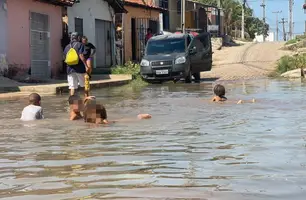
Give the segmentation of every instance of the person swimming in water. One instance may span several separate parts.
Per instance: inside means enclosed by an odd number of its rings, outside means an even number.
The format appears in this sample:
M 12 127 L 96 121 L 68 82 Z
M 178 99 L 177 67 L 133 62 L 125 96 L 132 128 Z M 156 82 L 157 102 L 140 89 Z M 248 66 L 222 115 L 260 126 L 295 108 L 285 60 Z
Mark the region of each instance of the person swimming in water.
M 214 102 L 223 102 L 227 100 L 227 98 L 225 96 L 225 87 L 223 85 L 217 84 L 214 88 L 213 90 L 214 94 L 214 96 L 212 100 Z
M 225 88 L 223 85 L 219 84 L 218 84 L 214 87 L 213 91 L 214 93 L 214 97 L 212 98 L 212 102 L 224 102 L 228 100 L 225 96 L 226 93 Z M 244 100 L 240 100 L 236 103 L 239 104 L 241 104 L 246 102 L 248 102 Z M 251 103 L 255 103 L 255 99 L 253 99 L 252 98 Z

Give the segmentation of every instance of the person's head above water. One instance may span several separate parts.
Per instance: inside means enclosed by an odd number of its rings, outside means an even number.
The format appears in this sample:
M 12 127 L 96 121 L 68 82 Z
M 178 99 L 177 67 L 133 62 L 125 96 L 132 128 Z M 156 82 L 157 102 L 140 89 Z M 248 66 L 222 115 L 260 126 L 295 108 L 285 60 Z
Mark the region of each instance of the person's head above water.
M 213 90 L 215 95 L 219 97 L 223 97 L 224 99 L 225 95 L 225 87 L 223 85 L 217 84 L 214 88 Z
M 36 105 L 36 106 L 40 106 L 41 102 L 41 98 L 39 94 L 35 93 L 33 93 L 29 95 L 29 104 Z
M 81 98 L 79 97 L 81 96 L 75 95 L 71 95 L 68 99 L 69 107 L 70 105 L 70 110 L 74 112 L 79 112 L 83 110 L 83 103 Z
M 84 121 L 87 123 L 106 124 L 108 123 L 107 118 L 107 112 L 105 108 L 102 104 L 98 104 L 95 99 L 86 99 L 84 103 L 85 104 L 84 111 Z

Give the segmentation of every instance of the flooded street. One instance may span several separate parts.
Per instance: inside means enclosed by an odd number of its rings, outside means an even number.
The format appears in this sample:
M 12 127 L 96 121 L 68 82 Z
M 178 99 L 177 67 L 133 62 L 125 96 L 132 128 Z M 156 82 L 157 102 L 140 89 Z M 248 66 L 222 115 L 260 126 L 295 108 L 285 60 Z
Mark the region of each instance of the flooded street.
M 0 121 L 0 198 L 9 200 L 22 199 L 36 200 L 77 199 L 160 199 L 259 200 L 304 200 L 306 193 L 306 111 L 305 95 L 306 91 L 306 83 L 275 80 L 258 80 L 244 83 L 225 82 L 228 99 L 237 101 L 241 99 L 248 100 L 255 98 L 258 102 L 236 105 L 233 101 L 222 104 L 213 104 L 208 101 L 212 96 L 212 82 L 204 82 L 200 84 L 178 84 L 150 85 L 146 87 L 134 88 L 127 86 L 97 90 L 93 94 L 105 104 L 110 119 L 135 118 L 138 113 L 150 113 L 154 117 L 150 120 L 118 123 L 110 126 L 93 127 L 80 122 L 72 122 L 68 121 L 67 96 L 46 97 L 42 99 L 46 119 L 41 121 L 26 123 L 19 122 L 20 112 L 26 103 L 26 99 L 15 101 L 0 101 L 1 114 Z

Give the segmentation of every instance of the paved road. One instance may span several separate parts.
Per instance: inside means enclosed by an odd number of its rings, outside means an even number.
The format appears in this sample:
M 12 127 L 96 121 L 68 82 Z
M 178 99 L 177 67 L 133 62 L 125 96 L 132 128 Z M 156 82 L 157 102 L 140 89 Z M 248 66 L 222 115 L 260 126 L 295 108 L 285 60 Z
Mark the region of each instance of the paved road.
M 268 75 L 273 71 L 276 66 L 276 62 L 280 57 L 289 53 L 285 51 L 279 50 L 283 45 L 284 43 L 280 42 L 274 43 L 248 43 L 242 46 L 234 47 L 226 47 L 221 50 L 214 53 L 214 65 L 212 71 L 208 72 L 201 73 L 202 78 L 219 78 L 219 80 L 228 80 L 247 79 L 251 79 L 264 77 Z

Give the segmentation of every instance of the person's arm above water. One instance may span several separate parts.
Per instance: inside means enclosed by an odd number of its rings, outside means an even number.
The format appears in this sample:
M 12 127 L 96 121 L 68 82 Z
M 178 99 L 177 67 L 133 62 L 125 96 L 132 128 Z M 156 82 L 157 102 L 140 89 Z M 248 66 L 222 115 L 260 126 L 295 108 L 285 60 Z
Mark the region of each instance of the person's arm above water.
M 238 101 L 237 104 L 248 103 L 255 103 L 256 101 L 257 100 L 253 99 L 249 101 L 241 100 Z
M 85 46 L 81 43 L 78 44 L 80 45 L 78 51 L 78 52 L 80 59 L 84 64 L 86 69 L 87 72 L 89 68 L 88 68 L 84 54 L 86 54 Z
M 89 45 L 92 50 L 90 57 L 93 57 L 96 53 L 96 47 L 91 43 L 89 43 Z
M 136 116 L 138 117 L 136 118 L 127 118 L 115 120 L 114 120 L 110 123 L 121 122 L 132 122 L 140 120 L 150 119 L 153 117 L 149 114 L 140 114 Z

